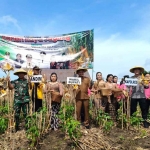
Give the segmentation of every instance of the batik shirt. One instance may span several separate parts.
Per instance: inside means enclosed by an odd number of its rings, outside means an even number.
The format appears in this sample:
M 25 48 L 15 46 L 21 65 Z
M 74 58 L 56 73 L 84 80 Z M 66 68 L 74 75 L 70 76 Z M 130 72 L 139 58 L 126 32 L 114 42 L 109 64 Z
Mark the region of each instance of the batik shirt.
M 132 93 L 131 98 L 135 99 L 146 98 L 145 95 L 145 93 L 144 88 L 145 90 L 144 85 L 138 83 L 137 86 L 132 86 Z M 134 76 L 130 77 L 133 78 L 137 78 Z M 140 78 L 139 76 L 138 80 Z
M 29 92 L 28 84 L 27 79 L 20 79 L 18 78 L 17 80 L 11 81 L 11 83 L 14 87 L 14 102 L 17 103 L 24 103 L 29 102 L 30 99 Z

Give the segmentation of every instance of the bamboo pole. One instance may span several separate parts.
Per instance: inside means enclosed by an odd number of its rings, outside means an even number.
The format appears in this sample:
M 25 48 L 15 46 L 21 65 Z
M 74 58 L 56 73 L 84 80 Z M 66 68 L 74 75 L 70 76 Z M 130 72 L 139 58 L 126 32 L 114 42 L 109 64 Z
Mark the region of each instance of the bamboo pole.
M 75 114 L 74 117 L 75 115 L 75 120 L 77 120 L 77 114 L 76 101 L 76 89 L 74 92 L 74 104 L 75 110 Z
M 124 127 L 123 124 L 123 119 L 124 115 L 123 117 L 124 113 L 123 111 L 124 105 L 124 100 L 122 98 L 122 131 Z
M 43 120 L 43 121 L 42 134 L 44 133 L 45 129 L 45 114 Z
M 34 87 L 34 93 L 33 106 L 33 112 L 35 112 L 35 93 L 36 95 L 35 90 L 36 92 L 35 88 L 36 90 L 35 83 L 33 87 Z
M 51 123 L 52 111 L 52 104 L 51 106 L 52 101 L 51 97 L 51 93 L 49 91 L 49 111 L 50 117 L 49 122 L 51 127 Z
M 42 131 L 42 119 L 43 121 L 42 117 L 43 119 L 42 115 L 42 111 L 40 111 L 40 135 Z
M 127 118 L 128 122 L 127 125 L 127 129 L 129 129 L 130 123 L 129 124 L 130 116 L 130 97 L 128 95 L 127 102 Z

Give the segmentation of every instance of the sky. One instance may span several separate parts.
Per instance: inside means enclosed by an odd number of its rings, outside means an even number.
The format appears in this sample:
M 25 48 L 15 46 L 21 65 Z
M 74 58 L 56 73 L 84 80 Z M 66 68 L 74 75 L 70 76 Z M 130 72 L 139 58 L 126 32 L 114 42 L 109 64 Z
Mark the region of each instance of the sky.
M 114 0 L 116 1 L 108 0 L 80 0 L 76 1 L 66 0 L 31 0 L 14 0 L 16 1 L 8 0 L 4 1 L 0 0 L 0 34 L 18 35 L 27 36 L 45 36 L 69 33 L 94 29 L 94 70 L 93 75 L 94 79 L 97 71 L 102 72 L 104 78 L 110 73 L 116 75 L 120 78 L 124 75 L 132 75 L 129 71 L 131 67 L 138 66 L 143 66 L 146 70 L 150 71 L 150 56 L 149 58 L 150 50 L 150 0 Z M 0 76 L 4 75 L 1 71 Z

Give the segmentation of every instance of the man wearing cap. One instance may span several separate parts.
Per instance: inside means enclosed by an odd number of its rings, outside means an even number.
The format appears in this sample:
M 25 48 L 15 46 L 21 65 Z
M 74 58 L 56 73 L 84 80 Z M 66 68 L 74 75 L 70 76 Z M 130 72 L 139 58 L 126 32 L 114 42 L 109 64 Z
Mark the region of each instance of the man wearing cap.
M 88 89 L 90 86 L 90 80 L 89 78 L 84 76 L 84 73 L 88 70 L 84 68 L 79 68 L 76 70 L 76 74 L 78 74 L 78 75 L 81 79 L 81 85 L 78 86 L 78 88 L 76 96 L 76 106 L 77 116 L 77 120 L 81 122 L 81 114 L 82 104 L 84 108 L 84 124 L 86 128 L 89 128 L 89 102 Z
M 30 86 L 32 90 L 32 95 L 33 107 L 36 113 L 38 111 L 42 108 L 43 90 L 43 89 L 45 85 L 43 84 L 45 83 L 31 83 L 31 86 Z M 33 75 L 39 75 L 41 71 L 41 70 L 38 66 L 34 66 L 33 69 Z
M 28 82 L 26 78 L 25 80 L 25 75 L 27 75 L 27 72 L 25 70 L 21 69 L 20 69 L 15 72 L 14 71 L 14 75 L 17 75 L 19 78 L 15 80 L 10 82 L 10 78 L 8 77 L 7 76 L 8 86 L 10 90 L 14 89 L 14 102 L 15 118 L 15 124 L 16 122 L 15 127 L 17 132 L 19 129 L 19 118 L 21 110 L 22 108 L 23 114 L 23 115 L 26 121 L 27 113 L 27 106 L 29 106 L 29 102 L 30 96 L 29 98 Z
M 146 120 L 147 120 L 146 104 L 146 99 L 144 89 L 147 88 L 142 82 L 140 83 L 138 83 L 137 86 L 132 86 L 131 89 L 131 115 L 137 111 L 137 105 L 138 101 L 141 109 L 142 115 L 143 121 L 144 119 L 143 123 L 145 128 L 148 128 L 149 126 Z M 134 76 L 130 77 L 133 78 L 140 80 L 141 79 L 141 75 L 144 71 L 144 68 L 139 66 L 137 66 L 130 69 L 131 74 L 132 73 L 134 73 Z

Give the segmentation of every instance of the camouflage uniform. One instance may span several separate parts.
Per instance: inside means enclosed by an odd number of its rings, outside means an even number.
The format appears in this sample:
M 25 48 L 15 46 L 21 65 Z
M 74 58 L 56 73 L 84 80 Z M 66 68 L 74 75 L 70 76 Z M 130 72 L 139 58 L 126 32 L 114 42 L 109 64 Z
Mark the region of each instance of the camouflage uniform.
M 18 80 L 11 81 L 11 83 L 14 87 L 15 92 L 14 93 L 14 103 L 15 117 L 16 125 L 16 129 L 18 129 L 19 123 L 19 118 L 21 110 L 22 107 L 23 115 L 26 119 L 27 113 L 27 108 L 29 105 L 29 100 L 30 100 L 28 88 L 28 83 L 26 79 L 16 79 Z

